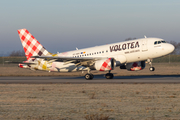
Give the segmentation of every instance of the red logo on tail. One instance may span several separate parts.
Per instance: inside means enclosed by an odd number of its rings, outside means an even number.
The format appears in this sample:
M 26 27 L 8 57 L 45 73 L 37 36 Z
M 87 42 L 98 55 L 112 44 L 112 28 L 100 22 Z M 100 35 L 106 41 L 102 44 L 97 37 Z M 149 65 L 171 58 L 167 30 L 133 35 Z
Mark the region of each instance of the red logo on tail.
M 37 56 L 37 55 L 39 56 L 44 55 L 44 56 L 48 54 L 48 51 L 34 38 L 28 30 L 24 29 L 20 29 L 19 31 L 18 29 L 18 33 L 22 43 L 23 49 L 24 47 L 25 54 L 27 58 L 27 60 L 29 60 L 31 56 Z

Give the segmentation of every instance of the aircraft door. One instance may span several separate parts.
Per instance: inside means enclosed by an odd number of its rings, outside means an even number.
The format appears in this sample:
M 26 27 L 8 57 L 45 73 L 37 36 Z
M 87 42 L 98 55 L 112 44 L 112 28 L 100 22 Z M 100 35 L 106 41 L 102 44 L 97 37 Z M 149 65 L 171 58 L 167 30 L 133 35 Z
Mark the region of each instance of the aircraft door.
M 147 39 L 144 39 L 142 42 L 142 52 L 148 51 L 147 43 Z

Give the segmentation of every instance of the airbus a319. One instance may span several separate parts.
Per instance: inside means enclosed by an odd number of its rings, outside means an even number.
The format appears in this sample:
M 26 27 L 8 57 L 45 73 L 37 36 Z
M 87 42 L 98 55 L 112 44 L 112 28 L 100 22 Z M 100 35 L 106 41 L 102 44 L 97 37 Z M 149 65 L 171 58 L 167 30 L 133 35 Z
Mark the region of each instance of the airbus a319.
M 85 74 L 85 79 L 90 80 L 94 77 L 90 70 L 107 71 L 107 74 L 104 76 L 108 79 L 111 79 L 115 76 L 110 72 L 116 67 L 120 67 L 120 69 L 126 69 L 130 71 L 135 71 L 144 69 L 146 65 L 146 60 L 151 66 L 148 70 L 153 71 L 156 69 L 152 65 L 152 59 L 167 55 L 174 51 L 175 47 L 171 44 L 167 43 L 162 39 L 158 38 L 146 38 L 138 39 L 110 44 L 82 49 L 75 50 L 66 52 L 54 54 L 47 51 L 32 35 L 27 29 L 19 29 L 18 33 L 24 49 L 27 60 L 19 64 L 19 67 L 24 68 L 28 68 L 32 70 L 42 70 L 52 72 L 50 71 L 62 72 L 85 71 L 87 71 L 87 74 Z

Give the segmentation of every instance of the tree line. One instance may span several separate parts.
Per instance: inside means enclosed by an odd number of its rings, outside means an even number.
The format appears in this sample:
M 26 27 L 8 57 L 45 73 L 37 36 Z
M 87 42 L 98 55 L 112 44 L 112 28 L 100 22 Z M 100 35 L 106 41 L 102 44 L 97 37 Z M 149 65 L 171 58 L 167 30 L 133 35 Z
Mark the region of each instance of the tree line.
M 179 55 L 180 53 L 180 42 L 170 41 L 171 44 L 174 45 L 175 49 L 171 54 L 175 55 Z
M 25 54 L 24 50 L 19 50 L 15 51 L 16 50 L 13 51 L 8 55 L 12 57 L 19 56 L 25 56 Z

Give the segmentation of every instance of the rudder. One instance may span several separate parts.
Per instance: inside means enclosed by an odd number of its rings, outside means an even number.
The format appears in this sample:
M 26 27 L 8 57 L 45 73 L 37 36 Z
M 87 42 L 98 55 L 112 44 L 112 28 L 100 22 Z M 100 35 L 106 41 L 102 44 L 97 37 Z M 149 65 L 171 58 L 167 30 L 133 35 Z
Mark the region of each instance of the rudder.
M 17 31 L 19 32 L 18 33 L 22 43 L 22 45 L 24 49 L 25 55 L 28 61 L 30 59 L 31 57 L 32 56 L 46 56 L 51 54 L 32 36 L 34 35 L 31 35 L 27 29 L 21 29 Z

